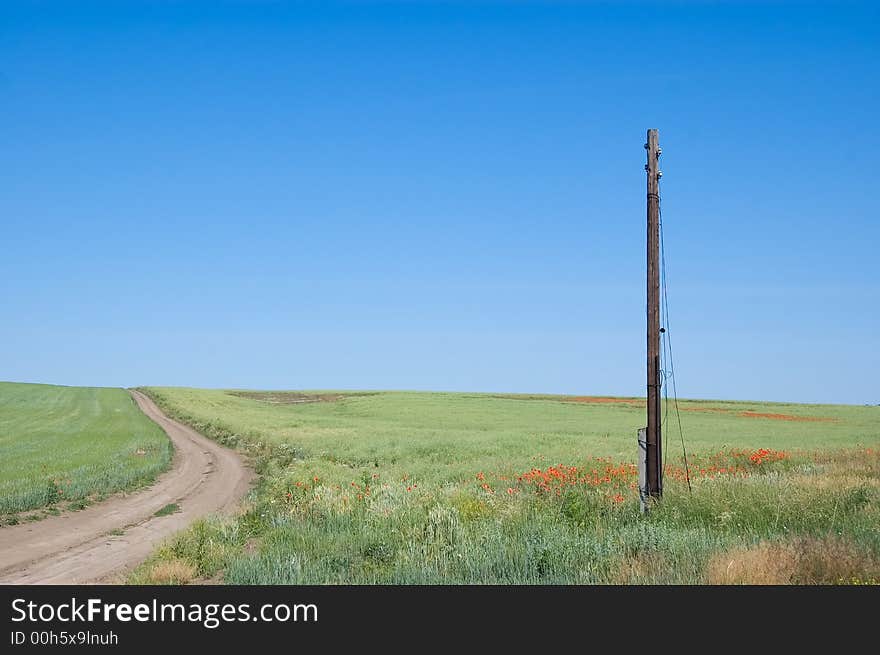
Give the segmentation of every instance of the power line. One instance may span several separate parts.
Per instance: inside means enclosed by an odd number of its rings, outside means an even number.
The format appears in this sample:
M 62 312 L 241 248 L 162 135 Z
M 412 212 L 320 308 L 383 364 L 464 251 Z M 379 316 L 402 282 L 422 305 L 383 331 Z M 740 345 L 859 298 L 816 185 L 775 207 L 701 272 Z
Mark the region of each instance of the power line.
M 662 205 L 658 192 L 658 205 L 661 266 L 661 295 L 662 299 L 664 328 L 661 332 L 663 339 L 663 354 L 665 361 L 669 362 L 669 376 L 672 382 L 674 406 L 677 419 L 684 462 L 687 483 L 689 492 L 692 491 L 689 472 L 689 467 L 679 408 L 670 331 L 668 303 L 666 263 L 663 232 L 662 211 Z M 665 410 L 663 422 L 665 424 L 668 413 L 668 388 L 666 382 L 667 372 L 663 370 L 665 401 Z M 666 358 L 668 351 L 668 361 Z

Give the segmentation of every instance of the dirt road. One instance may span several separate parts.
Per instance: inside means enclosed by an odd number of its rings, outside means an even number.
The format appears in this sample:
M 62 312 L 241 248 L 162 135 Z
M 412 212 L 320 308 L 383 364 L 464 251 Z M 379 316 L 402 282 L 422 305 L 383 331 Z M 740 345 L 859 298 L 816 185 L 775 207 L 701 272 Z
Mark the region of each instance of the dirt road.
M 80 511 L 70 512 L 38 521 L 0 528 L 0 584 L 74 584 L 117 581 L 127 571 L 145 559 L 160 541 L 186 526 L 195 519 L 210 513 L 232 511 L 248 489 L 253 475 L 238 455 L 164 415 L 147 396 L 132 390 L 132 396 L 143 412 L 166 432 L 174 444 L 175 452 L 171 469 L 160 476 L 151 487 L 126 495 L 118 495 Z M 161 517 L 153 516 L 157 511 L 173 503 L 179 505 L 181 511 Z

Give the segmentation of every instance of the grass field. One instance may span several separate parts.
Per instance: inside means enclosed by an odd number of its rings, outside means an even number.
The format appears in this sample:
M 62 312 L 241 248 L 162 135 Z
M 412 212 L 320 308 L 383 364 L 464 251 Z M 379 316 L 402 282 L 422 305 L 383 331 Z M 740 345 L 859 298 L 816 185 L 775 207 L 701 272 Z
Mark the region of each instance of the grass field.
M 108 388 L 86 388 L 0 382 L 0 522 L 17 522 L 16 513 L 48 507 L 80 507 L 94 498 L 148 482 L 169 465 L 172 452 L 170 441 L 161 429 L 143 415 L 125 390 Z
M 133 582 L 174 582 L 221 577 L 230 583 L 713 583 L 717 582 L 856 583 L 880 579 L 880 407 L 712 402 L 681 402 L 681 417 L 691 458 L 689 493 L 674 414 L 667 421 L 665 500 L 646 517 L 640 514 L 635 486 L 635 432 L 644 422 L 644 400 L 430 393 L 265 393 L 165 388 L 147 390 L 164 410 L 209 436 L 252 455 L 262 479 L 245 514 L 235 519 L 201 521 L 168 544 L 132 576 Z

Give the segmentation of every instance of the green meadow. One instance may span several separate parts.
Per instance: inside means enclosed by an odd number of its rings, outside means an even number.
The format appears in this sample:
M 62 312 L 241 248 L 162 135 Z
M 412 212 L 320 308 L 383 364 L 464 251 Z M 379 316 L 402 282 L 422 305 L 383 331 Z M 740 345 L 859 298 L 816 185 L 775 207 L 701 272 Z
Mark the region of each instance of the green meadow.
M 171 443 L 161 429 L 143 415 L 125 389 L 91 388 L 0 382 L 0 518 L 4 522 L 17 522 L 17 513 L 49 507 L 76 508 L 110 493 L 135 487 L 148 482 L 169 466 L 172 453 Z
M 135 582 L 181 582 L 214 579 L 243 584 L 280 584 L 737 583 L 868 583 L 880 580 L 880 407 L 701 401 L 681 401 L 680 413 L 689 460 L 685 467 L 675 411 L 671 407 L 665 422 L 665 499 L 642 516 L 635 487 L 636 430 L 644 424 L 644 400 L 408 392 L 256 392 L 166 388 L 145 389 L 168 414 L 251 457 L 261 478 L 240 517 L 202 520 L 160 548 L 130 579 Z

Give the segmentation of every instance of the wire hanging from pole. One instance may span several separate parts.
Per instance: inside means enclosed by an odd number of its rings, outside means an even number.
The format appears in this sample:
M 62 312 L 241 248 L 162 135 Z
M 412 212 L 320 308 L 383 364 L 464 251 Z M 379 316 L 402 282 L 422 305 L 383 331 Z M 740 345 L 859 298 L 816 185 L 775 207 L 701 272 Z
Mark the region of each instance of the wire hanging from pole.
M 677 394 L 673 355 L 670 332 L 668 304 L 667 281 L 662 215 L 662 204 L 658 192 L 658 209 L 661 262 L 661 285 L 663 320 L 664 329 L 662 330 L 663 342 L 663 354 L 665 358 L 668 351 L 668 360 L 670 369 L 668 375 L 672 381 L 674 405 L 679 431 L 685 468 L 686 479 L 689 492 L 692 492 L 687 454 L 683 433 Z M 665 383 L 668 372 L 663 371 L 666 410 L 664 414 L 663 424 L 665 424 L 668 411 L 668 388 Z M 667 453 L 664 452 L 664 460 Z

